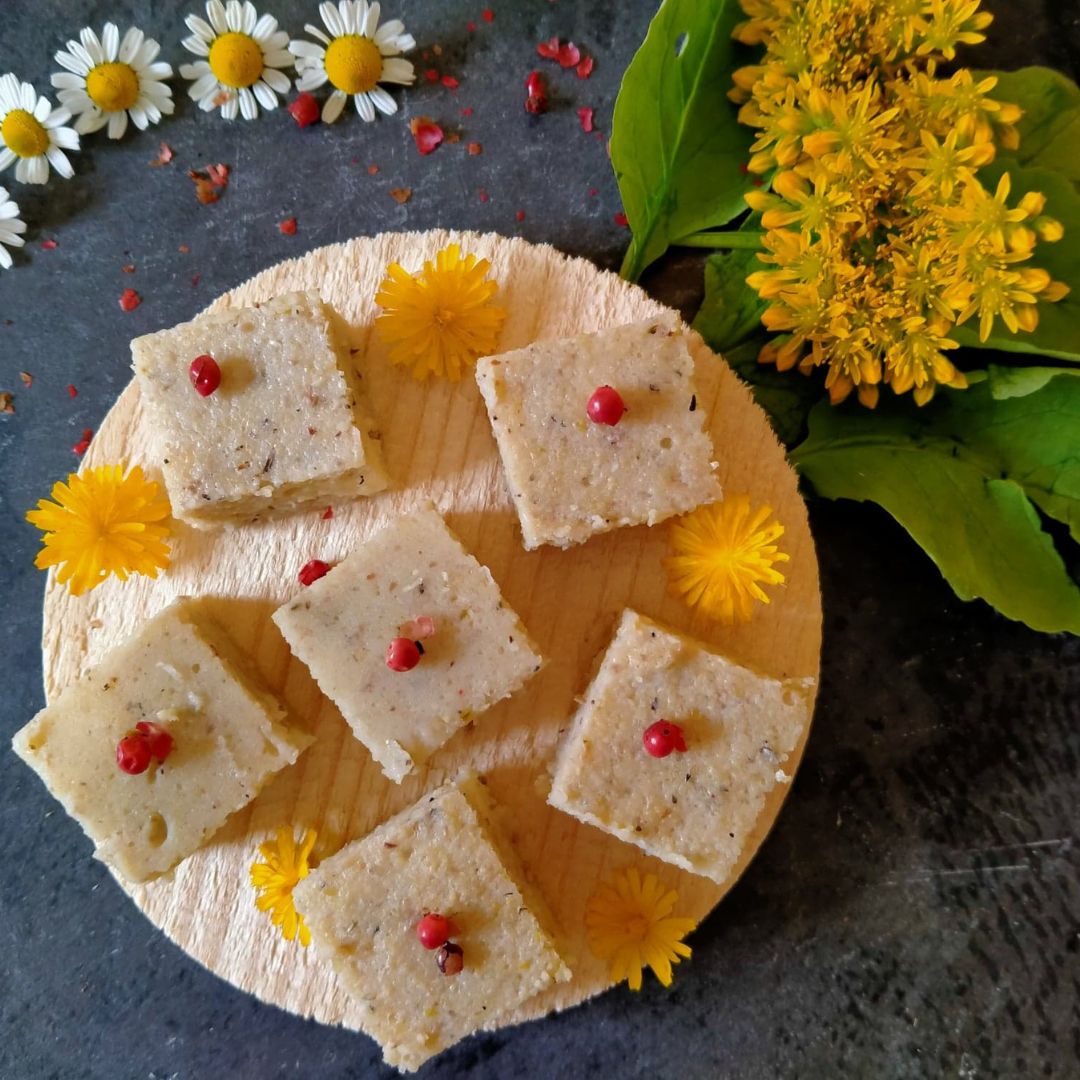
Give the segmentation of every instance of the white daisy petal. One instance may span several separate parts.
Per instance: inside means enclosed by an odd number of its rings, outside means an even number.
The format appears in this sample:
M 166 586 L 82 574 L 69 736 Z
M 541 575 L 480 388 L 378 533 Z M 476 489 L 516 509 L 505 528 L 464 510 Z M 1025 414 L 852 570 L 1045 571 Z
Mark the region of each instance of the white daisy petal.
M 105 60 L 104 50 L 102 48 L 101 43 L 96 34 L 91 28 L 84 28 L 80 33 L 80 40 L 83 48 L 88 56 L 92 66 L 96 66 Z
M 105 59 L 110 62 L 115 62 L 119 54 L 120 42 L 118 28 L 115 24 L 110 22 L 105 25 L 101 41 Z
M 78 150 L 80 146 L 78 135 L 74 129 L 69 127 L 60 127 L 50 132 L 50 137 L 53 144 L 66 150 Z
M 242 117 L 247 120 L 252 120 L 256 118 L 258 114 L 258 106 L 255 98 L 250 88 L 245 87 L 238 90 L 240 104 L 240 108 Z
M 53 145 L 48 148 L 46 155 L 48 161 L 59 175 L 69 180 L 75 171 L 66 154 L 57 146 Z M 47 177 L 47 165 L 42 164 L 42 167 Z M 39 157 L 37 161 L 43 161 Z
M 390 94 L 380 87 L 376 86 L 367 93 L 373 105 L 386 115 L 393 115 L 398 109 L 398 104 Z
M 1 244 L 0 246 L 0 267 L 6 269 L 10 269 L 13 264 L 13 261 L 11 256 Z
M 145 35 L 138 27 L 131 27 L 126 32 L 119 48 L 118 59 L 124 63 L 130 63 L 143 43 Z
M 358 113 L 362 119 L 368 122 L 374 121 L 375 117 L 375 111 L 367 92 L 354 95 L 353 99 Z
M 290 85 L 290 79 L 279 71 L 272 68 L 267 68 L 263 70 L 262 79 L 272 90 L 280 94 L 285 94 L 289 91 Z
M 264 55 L 264 63 L 268 66 L 279 68 L 288 67 L 292 65 L 294 61 L 293 55 L 287 49 L 267 51 Z
M 323 67 L 312 68 L 305 72 L 301 78 L 297 80 L 297 89 L 301 92 L 308 92 L 319 88 L 328 82 L 328 77 Z
M 227 24 L 226 9 L 220 0 L 207 0 L 206 9 L 209 20 L 214 32 L 210 35 L 211 39 L 216 34 L 222 34 L 227 32 L 231 29 Z
M 290 53 L 297 57 L 301 57 L 315 59 L 321 61 L 325 58 L 325 48 L 316 44 L 299 39 L 290 41 L 289 46 Z
M 172 66 L 166 62 L 156 62 L 146 67 L 142 73 L 148 80 L 157 80 L 171 78 L 173 74 Z
M 84 77 L 88 74 L 89 68 L 80 60 L 69 52 L 65 51 L 59 51 L 54 54 L 54 60 L 68 71 L 75 75 Z
M 76 121 L 74 130 L 80 135 L 93 133 L 104 127 L 108 122 L 108 117 L 95 106 L 78 117 Z
M 328 46 L 331 42 L 329 37 L 320 29 L 312 24 L 305 24 L 304 30 Z
M 36 163 L 45 159 L 39 158 L 18 158 L 15 169 L 15 177 L 19 182 L 28 184 L 45 183 L 44 179 L 35 179 L 35 176 L 39 175 L 39 171 L 36 167 Z M 46 163 L 45 168 L 45 176 L 47 179 L 48 168 Z
M 227 120 L 235 120 L 239 111 L 239 98 L 234 94 L 221 105 L 220 112 L 222 117 Z
M 244 33 L 253 36 L 254 30 L 258 22 L 258 15 L 254 5 L 250 0 L 245 0 L 243 7 L 243 15 L 241 27 Z
M 277 20 L 272 16 L 268 14 L 263 14 L 257 21 L 251 32 L 251 36 L 260 42 L 264 39 L 272 35 L 277 29 Z
M 128 114 L 133 124 L 140 130 L 146 130 L 149 123 L 149 118 L 147 112 L 137 104 L 129 109 Z
M 37 98 L 31 84 L 24 82 L 20 88 L 20 102 L 22 109 L 33 112 L 36 106 Z
M 46 117 L 42 122 L 44 127 L 49 130 L 60 128 L 71 120 L 71 114 L 69 110 L 65 108 L 57 108 L 49 111 Z
M 111 139 L 120 139 L 126 131 L 128 122 L 128 115 L 126 111 L 118 111 L 110 114 L 108 124 L 108 137 Z
M 328 124 L 335 122 L 342 112 L 347 101 L 347 96 L 343 91 L 335 90 L 330 96 L 324 104 L 321 116 L 322 122 Z
M 242 32 L 243 13 L 241 5 L 238 0 L 227 0 L 225 7 L 225 14 L 228 30 L 232 32 Z
M 51 83 L 53 87 L 59 90 L 77 90 L 82 91 L 85 86 L 85 78 L 73 73 L 67 71 L 53 74 L 51 77 Z
M 183 39 L 181 43 L 185 49 L 194 54 L 200 56 L 209 56 L 209 45 L 201 37 L 195 36 L 191 36 Z
M 382 25 L 376 32 L 373 37 L 376 44 L 381 46 L 385 42 L 396 37 L 404 31 L 404 23 L 398 19 L 393 19 Z
M 408 85 L 415 81 L 415 72 L 414 65 L 409 61 L 394 57 L 385 60 L 380 81 Z
M 344 0 L 339 6 L 339 13 L 345 29 L 346 34 L 354 35 L 360 33 L 360 14 L 357 10 L 356 5 L 349 0 Z
M 192 98 L 199 99 L 204 96 L 217 86 L 217 80 L 212 72 L 207 72 L 198 77 L 192 84 L 189 89 L 189 93 Z
M 327 29 L 333 37 L 342 36 L 345 32 L 345 25 L 335 4 L 328 2 L 322 2 L 319 7 L 319 13 Z
M 185 19 L 185 25 L 197 36 L 206 42 L 210 42 L 216 37 L 217 31 L 206 21 L 194 14 L 190 14 Z
M 17 160 L 17 156 L 12 151 L 5 147 L 0 147 L 0 172 L 7 168 Z
M 143 42 L 136 53 L 135 57 L 132 62 L 133 67 L 140 72 L 149 66 L 156 58 L 160 51 L 160 44 L 154 40 L 150 39 Z
M 265 110 L 270 111 L 276 108 L 278 104 L 278 100 L 274 92 L 266 82 L 261 79 L 255 83 L 251 89 L 255 97 L 259 103 Z
M 40 97 L 31 111 L 36 119 L 40 122 L 44 123 L 49 117 L 52 110 L 50 102 L 44 97 Z

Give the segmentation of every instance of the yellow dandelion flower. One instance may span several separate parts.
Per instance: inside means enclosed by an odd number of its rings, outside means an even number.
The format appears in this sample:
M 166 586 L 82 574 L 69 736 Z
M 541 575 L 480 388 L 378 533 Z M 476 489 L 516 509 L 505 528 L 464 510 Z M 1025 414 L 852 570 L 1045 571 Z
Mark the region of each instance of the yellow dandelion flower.
M 691 606 L 726 622 L 747 621 L 752 617 L 754 601 L 771 602 L 761 586 L 781 584 L 786 580 L 775 564 L 789 561 L 789 556 L 778 548 L 775 543 L 784 533 L 784 527 L 776 521 L 769 521 L 773 510 L 765 504 L 752 511 L 748 494 L 726 496 L 722 501 L 701 507 L 673 523 L 670 530 L 670 546 L 673 553 L 665 562 L 672 590 Z
M 425 263 L 422 271 L 412 275 L 397 263 L 391 265 L 374 301 L 384 309 L 375 321 L 375 329 L 381 340 L 388 345 L 392 363 L 412 367 L 415 379 L 424 380 L 432 374 L 459 381 L 463 370 L 480 356 L 494 353 L 507 312 L 491 303 L 499 288 L 496 282 L 487 279 L 490 263 L 471 254 L 462 255 L 459 245 L 452 244 Z
M 648 965 L 665 988 L 672 983 L 672 965 L 691 956 L 691 949 L 681 940 L 697 926 L 693 919 L 671 915 L 678 898 L 677 892 L 665 889 L 653 873 L 646 874 L 643 880 L 636 868 L 631 867 L 616 873 L 610 881 L 602 885 L 587 901 L 585 920 L 588 943 L 594 955 L 610 962 L 610 976 L 615 983 L 628 979 L 630 990 L 641 990 L 643 968 Z
M 258 894 L 255 903 L 259 911 L 270 912 L 272 925 L 279 927 L 284 940 L 292 941 L 298 937 L 302 947 L 308 947 L 312 938 L 302 915 L 296 912 L 292 892 L 297 883 L 307 877 L 309 872 L 309 858 L 317 836 L 315 830 L 308 829 L 297 847 L 291 827 L 278 828 L 276 842 L 265 842 L 259 845 L 259 851 L 265 862 L 254 861 L 250 868 L 250 882 Z
M 26 514 L 26 519 L 45 534 L 34 564 L 39 568 L 58 567 L 57 581 L 67 585 L 72 595 L 80 596 L 113 575 L 125 581 L 132 572 L 156 578 L 158 570 L 168 568 L 170 547 L 164 542 L 169 536 L 170 505 L 156 482 L 146 480 L 141 468 L 135 465 L 125 476 L 123 465 L 108 465 L 88 469 L 52 486 L 51 500 L 40 499 L 36 508 Z

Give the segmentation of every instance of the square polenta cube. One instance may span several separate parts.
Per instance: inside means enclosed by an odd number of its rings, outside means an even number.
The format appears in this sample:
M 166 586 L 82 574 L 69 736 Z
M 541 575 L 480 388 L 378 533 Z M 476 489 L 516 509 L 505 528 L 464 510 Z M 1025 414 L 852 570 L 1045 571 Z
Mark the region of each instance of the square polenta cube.
M 37 772 L 52 793 L 95 843 L 94 854 L 130 882 L 145 882 L 168 871 L 202 845 L 235 812 L 249 803 L 268 779 L 295 760 L 312 739 L 286 726 L 283 706 L 251 673 L 232 641 L 188 600 L 179 600 L 146 623 L 136 635 L 114 649 L 14 735 L 13 750 Z M 141 722 L 157 723 L 172 737 L 173 745 L 165 760 L 134 776 L 120 769 L 117 759 L 117 744 Z
M 618 527 L 656 523 L 720 497 L 710 441 L 695 396 L 694 365 L 683 333 L 670 317 L 661 317 L 563 340 L 537 342 L 519 350 L 479 359 L 476 370 L 527 550 L 546 544 L 564 548 Z M 595 390 L 606 385 L 617 390 L 627 410 L 614 426 L 591 421 L 586 408 Z
M 434 510 L 426 508 L 392 521 L 333 569 L 272 615 L 294 654 L 306 664 L 323 692 L 331 699 L 389 778 L 397 782 L 443 744 L 473 716 L 513 693 L 544 663 L 516 614 L 505 604 L 489 570 L 468 553 Z M 409 671 L 390 670 L 386 649 L 396 637 L 416 636 L 410 625 L 421 619 L 431 619 L 435 632 L 420 643 L 424 653 Z
M 361 403 L 357 372 L 339 353 L 329 309 L 316 294 L 300 293 L 281 296 L 259 307 L 225 311 L 133 340 L 133 364 L 143 403 L 157 441 L 158 455 L 174 515 L 196 526 L 246 523 L 305 506 L 321 506 L 376 493 L 387 486 L 379 442 Z M 194 388 L 189 372 L 193 360 L 210 355 L 220 368 L 220 385 L 205 398 Z
M 781 767 L 809 729 L 813 679 L 776 679 L 755 673 L 627 609 L 558 752 L 549 804 L 639 847 L 658 858 L 723 884 L 753 833 L 766 800 L 777 784 L 791 780 Z M 643 733 L 659 720 L 681 727 L 686 749 L 656 758 L 645 750 Z
M 495 809 L 481 780 L 470 778 L 424 795 L 418 802 L 319 865 L 294 891 L 296 904 L 310 928 L 318 951 L 329 958 L 344 988 L 362 1005 L 362 1027 L 381 1044 L 386 1063 L 409 1071 L 557 981 L 569 980 L 571 974 L 554 946 L 546 903 L 522 876 L 515 854 L 498 827 Z M 450 941 L 461 950 L 461 970 L 454 975 L 440 971 L 438 950 L 425 948 L 417 937 L 418 922 L 428 913 L 441 914 L 452 922 Z

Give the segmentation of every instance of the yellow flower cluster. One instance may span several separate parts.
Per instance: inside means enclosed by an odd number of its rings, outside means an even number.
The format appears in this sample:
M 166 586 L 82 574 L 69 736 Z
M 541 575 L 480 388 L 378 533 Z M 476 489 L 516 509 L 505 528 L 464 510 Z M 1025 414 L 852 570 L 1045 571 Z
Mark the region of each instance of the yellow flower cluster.
M 991 99 L 996 78 L 977 79 L 965 68 L 946 78 L 937 71 L 940 61 L 954 59 L 957 45 L 979 43 L 993 16 L 979 10 L 981 0 L 741 0 L 748 18 L 733 33 L 744 44 L 766 46 L 761 64 L 736 70 L 731 98 L 741 104 L 740 121 L 758 130 L 748 169 L 755 174 L 772 174 L 771 188 L 747 195 L 751 208 L 762 213 L 765 268 L 747 281 L 770 304 L 763 316 L 765 327 L 780 334 L 763 350 L 761 361 L 809 373 L 824 364 L 830 399 L 836 404 L 855 390 L 862 404 L 874 407 L 882 382 L 925 405 L 940 384 L 963 389 L 967 380 L 944 353 L 958 347 L 949 332 L 975 315 L 984 342 L 999 318 L 1010 331 L 1033 331 L 1038 321 L 1037 301 L 1059 301 L 1069 290 L 1044 270 L 1026 266 L 1039 240 L 1057 241 L 1064 229 L 1044 212 L 1045 198 L 1032 191 L 1010 207 L 1007 172 L 992 193 L 979 182 L 977 170 L 994 160 L 997 144 L 1015 149 L 1020 108 Z

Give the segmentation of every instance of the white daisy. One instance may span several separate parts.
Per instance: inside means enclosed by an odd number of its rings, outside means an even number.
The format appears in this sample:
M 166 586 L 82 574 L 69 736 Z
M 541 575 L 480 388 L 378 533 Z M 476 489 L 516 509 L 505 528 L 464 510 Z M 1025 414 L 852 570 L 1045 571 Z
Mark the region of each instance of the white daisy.
M 0 75 L 0 172 L 16 162 L 15 177 L 17 181 L 29 184 L 44 184 L 48 178 L 50 164 L 64 179 L 73 176 L 73 167 L 63 150 L 79 150 L 79 137 L 74 129 L 64 126 L 72 117 L 66 108 L 54 108 L 44 96 L 39 97 L 29 83 L 20 83 L 13 74 Z
M 126 132 L 128 117 L 141 131 L 175 110 L 171 90 L 162 80 L 172 77 L 171 64 L 155 61 L 161 46 L 136 27 L 129 28 L 121 41 L 116 24 L 106 23 L 100 39 L 89 27 L 80 31 L 80 42 L 67 41 L 66 51 L 58 51 L 54 58 L 66 71 L 52 74 L 51 81 L 60 102 L 76 117 L 75 130 L 80 134 L 94 133 L 107 125 L 109 138 L 118 139 Z
M 412 84 L 415 80 L 414 65 L 399 55 L 415 47 L 414 37 L 404 32 L 404 24 L 399 20 L 392 20 L 379 27 L 380 4 L 359 0 L 342 0 L 338 3 L 323 2 L 318 9 L 331 38 L 309 23 L 304 28 L 323 45 L 301 40 L 290 41 L 289 48 L 296 57 L 299 91 L 310 91 L 330 82 L 335 88 L 323 106 L 322 121 L 330 124 L 339 117 L 350 95 L 358 112 L 365 121 L 374 121 L 376 108 L 388 115 L 397 111 L 398 104 L 378 83 Z
M 0 187 L 0 268 L 10 268 L 12 264 L 12 258 L 6 247 L 23 247 L 24 241 L 21 234 L 26 231 L 26 224 L 18 218 L 19 208 L 16 203 L 8 198 L 8 194 L 5 188 Z
M 182 42 L 190 52 L 205 58 L 179 67 L 180 76 L 193 81 L 188 93 L 206 112 L 220 106 L 222 118 L 233 120 L 238 112 L 247 120 L 258 116 L 258 104 L 268 111 L 278 107 L 277 94 L 287 94 L 291 84 L 290 78 L 277 69 L 289 66 L 293 59 L 288 49 L 288 34 L 278 30 L 277 20 L 268 15 L 259 16 L 251 1 L 230 0 L 224 6 L 220 0 L 206 0 L 208 22 L 193 14 L 184 21 L 193 34 Z

